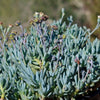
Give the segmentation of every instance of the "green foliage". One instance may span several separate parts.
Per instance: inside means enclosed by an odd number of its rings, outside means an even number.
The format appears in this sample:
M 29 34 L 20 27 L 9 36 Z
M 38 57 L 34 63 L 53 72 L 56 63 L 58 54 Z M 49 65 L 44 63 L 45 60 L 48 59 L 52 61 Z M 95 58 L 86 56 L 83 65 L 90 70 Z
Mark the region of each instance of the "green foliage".
M 20 36 L 16 34 L 11 34 L 8 36 L 13 37 L 8 41 L 11 41 L 11 43 L 7 43 L 6 39 L 10 31 L 11 27 L 9 26 L 6 32 L 6 28 L 3 28 L 3 25 L 1 24 L 0 28 L 3 35 L 3 41 L 1 41 L 0 63 L 0 96 L 2 100 L 6 99 L 9 100 L 48 100 L 48 99 L 53 100 L 70 100 L 71 98 L 75 98 L 79 95 L 85 94 L 87 92 L 85 92 L 89 87 L 93 87 L 100 79 L 100 40 L 96 39 L 92 42 L 90 41 L 90 37 L 94 32 L 94 31 L 100 27 L 99 19 L 96 27 L 92 32 L 84 26 L 85 27 L 80 27 L 79 28 L 77 24 L 72 24 L 73 20 L 72 21 L 72 16 L 68 17 L 69 24 L 67 26 L 63 19 L 65 14 L 63 8 L 62 11 L 62 16 L 58 21 L 54 21 L 51 25 L 48 26 L 45 22 L 46 21 L 48 17 L 42 13 L 35 13 L 35 15 L 34 19 L 30 22 L 32 25 L 30 29 L 30 33 L 27 33 L 27 31 L 24 31 L 22 26 L 20 22 L 17 26 L 22 29 L 22 33 Z M 36 17 L 38 14 L 38 18 Z

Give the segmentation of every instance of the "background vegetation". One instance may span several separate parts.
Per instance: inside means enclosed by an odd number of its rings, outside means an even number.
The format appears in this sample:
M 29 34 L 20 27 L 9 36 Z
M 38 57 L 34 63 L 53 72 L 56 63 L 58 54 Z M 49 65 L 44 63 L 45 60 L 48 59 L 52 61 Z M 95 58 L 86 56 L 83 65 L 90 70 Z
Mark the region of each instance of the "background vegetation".
M 74 21 L 78 23 L 78 24 L 82 26 L 85 25 L 90 28 L 90 27 L 93 28 L 96 24 L 97 15 L 99 15 L 100 13 L 99 8 L 100 8 L 99 4 L 100 6 L 100 0 L 0 0 L 0 21 L 2 21 L 7 25 L 12 23 L 12 24 L 17 20 L 21 20 L 24 24 L 24 26 L 27 26 L 28 24 L 29 19 L 31 19 L 34 12 L 37 11 L 41 11 L 47 14 L 48 16 L 49 14 L 50 19 L 58 19 L 60 15 L 61 9 L 61 8 L 65 8 L 66 14 L 67 16 L 72 15 L 74 19 Z M 95 36 L 99 38 L 100 38 L 99 33 L 99 31 L 98 30 L 94 36 Z

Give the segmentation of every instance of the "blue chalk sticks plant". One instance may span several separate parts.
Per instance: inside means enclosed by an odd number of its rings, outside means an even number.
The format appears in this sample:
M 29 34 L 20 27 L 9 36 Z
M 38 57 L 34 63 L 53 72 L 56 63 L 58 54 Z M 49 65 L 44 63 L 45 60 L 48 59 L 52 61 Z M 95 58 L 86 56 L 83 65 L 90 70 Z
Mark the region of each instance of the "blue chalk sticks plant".
M 9 24 L 8 28 L 4 28 L 3 24 L 4 23 L 0 22 L 0 33 L 2 33 L 2 37 L 0 37 L 0 92 L 0 100 L 74 100 L 80 95 L 84 96 L 89 93 L 86 91 L 90 88 L 94 87 L 96 83 L 100 82 L 100 40 L 96 39 L 92 42 L 90 41 L 91 37 L 91 36 L 100 26 L 100 17 L 98 16 L 97 24 L 96 28 L 92 31 L 84 26 L 80 27 L 76 24 L 72 24 L 73 22 L 72 16 L 68 17 L 67 19 L 69 23 L 68 26 L 66 23 L 63 18 L 64 18 L 65 12 L 64 14 L 64 9 L 62 9 L 62 14 L 61 18 L 57 21 L 51 22 L 53 23 L 49 25 L 45 23 L 48 19 L 48 16 L 41 12 L 36 12 L 34 15 L 32 20 L 30 20 L 31 27 L 30 28 L 30 32 L 27 32 L 23 27 L 20 21 L 15 22 L 16 27 L 20 27 L 22 31 L 20 35 L 15 31 L 12 31 L 12 29 L 13 25 Z M 10 41 L 10 43 L 8 42 L 6 41 Z

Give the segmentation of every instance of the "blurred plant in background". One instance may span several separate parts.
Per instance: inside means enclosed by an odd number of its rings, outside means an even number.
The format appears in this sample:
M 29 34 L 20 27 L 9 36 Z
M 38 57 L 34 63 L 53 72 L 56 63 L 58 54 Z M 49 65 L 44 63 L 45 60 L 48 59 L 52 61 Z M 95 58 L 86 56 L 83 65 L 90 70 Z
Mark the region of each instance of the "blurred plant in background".
M 28 26 L 28 24 L 27 23 L 30 18 L 32 18 L 31 14 L 35 12 L 36 11 L 40 11 L 38 12 L 42 11 L 48 15 L 52 19 L 56 19 L 60 17 L 58 16 L 62 15 L 59 13 L 61 8 L 65 8 L 66 17 L 67 16 L 68 16 L 72 15 L 75 21 L 76 22 L 80 25 L 82 26 L 84 25 L 90 28 L 94 28 L 96 20 L 97 15 L 100 14 L 99 7 L 100 9 L 100 1 L 98 0 L 93 0 L 95 1 L 91 0 L 10 0 L 8 1 L 4 0 L 0 0 L 0 20 L 6 22 L 5 24 L 8 25 L 9 23 L 13 23 L 17 20 L 19 19 L 20 20 L 23 22 L 24 22 L 24 26 Z M 99 33 L 97 30 L 96 34 L 93 34 L 94 37 L 98 37 L 99 39 L 100 35 L 99 37 Z

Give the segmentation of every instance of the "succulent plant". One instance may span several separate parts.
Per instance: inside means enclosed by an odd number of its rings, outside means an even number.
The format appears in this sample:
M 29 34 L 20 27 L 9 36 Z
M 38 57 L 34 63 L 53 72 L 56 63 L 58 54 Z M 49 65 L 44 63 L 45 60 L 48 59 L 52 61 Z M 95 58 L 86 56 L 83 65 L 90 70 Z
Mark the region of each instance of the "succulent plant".
M 85 27 L 80 27 L 76 24 L 72 24 L 73 20 L 72 21 L 72 16 L 68 17 L 69 24 L 67 25 L 64 21 L 63 19 L 64 15 L 64 9 L 62 9 L 62 16 L 58 21 L 54 21 L 51 25 L 47 25 L 45 22 L 48 18 L 48 16 L 41 12 L 40 13 L 38 12 L 34 14 L 34 18 L 30 22 L 31 24 L 30 33 L 24 30 L 23 26 L 22 26 L 20 21 L 17 21 L 16 24 L 18 27 L 22 29 L 22 31 L 21 35 L 13 34 L 17 32 L 15 32 L 11 31 L 12 25 L 10 25 L 7 29 L 3 27 L 2 23 L 0 24 L 0 28 L 3 35 L 3 42 L 0 38 L 0 40 L 2 43 L 0 47 L 1 47 L 0 58 L 0 98 L 4 100 L 4 99 L 11 100 L 19 100 L 17 99 L 26 100 L 68 100 L 73 99 L 80 95 L 84 95 L 87 94 L 87 90 L 91 87 L 95 86 L 96 83 L 100 81 L 100 40 L 96 39 L 92 42 L 90 41 L 91 36 L 94 32 L 94 31 L 100 27 L 100 21 L 99 23 L 100 18 L 98 16 L 97 24 L 96 28 L 92 31 L 91 31 L 84 26 Z M 10 42 L 9 44 L 6 40 L 8 35 L 12 39 L 8 38 Z

